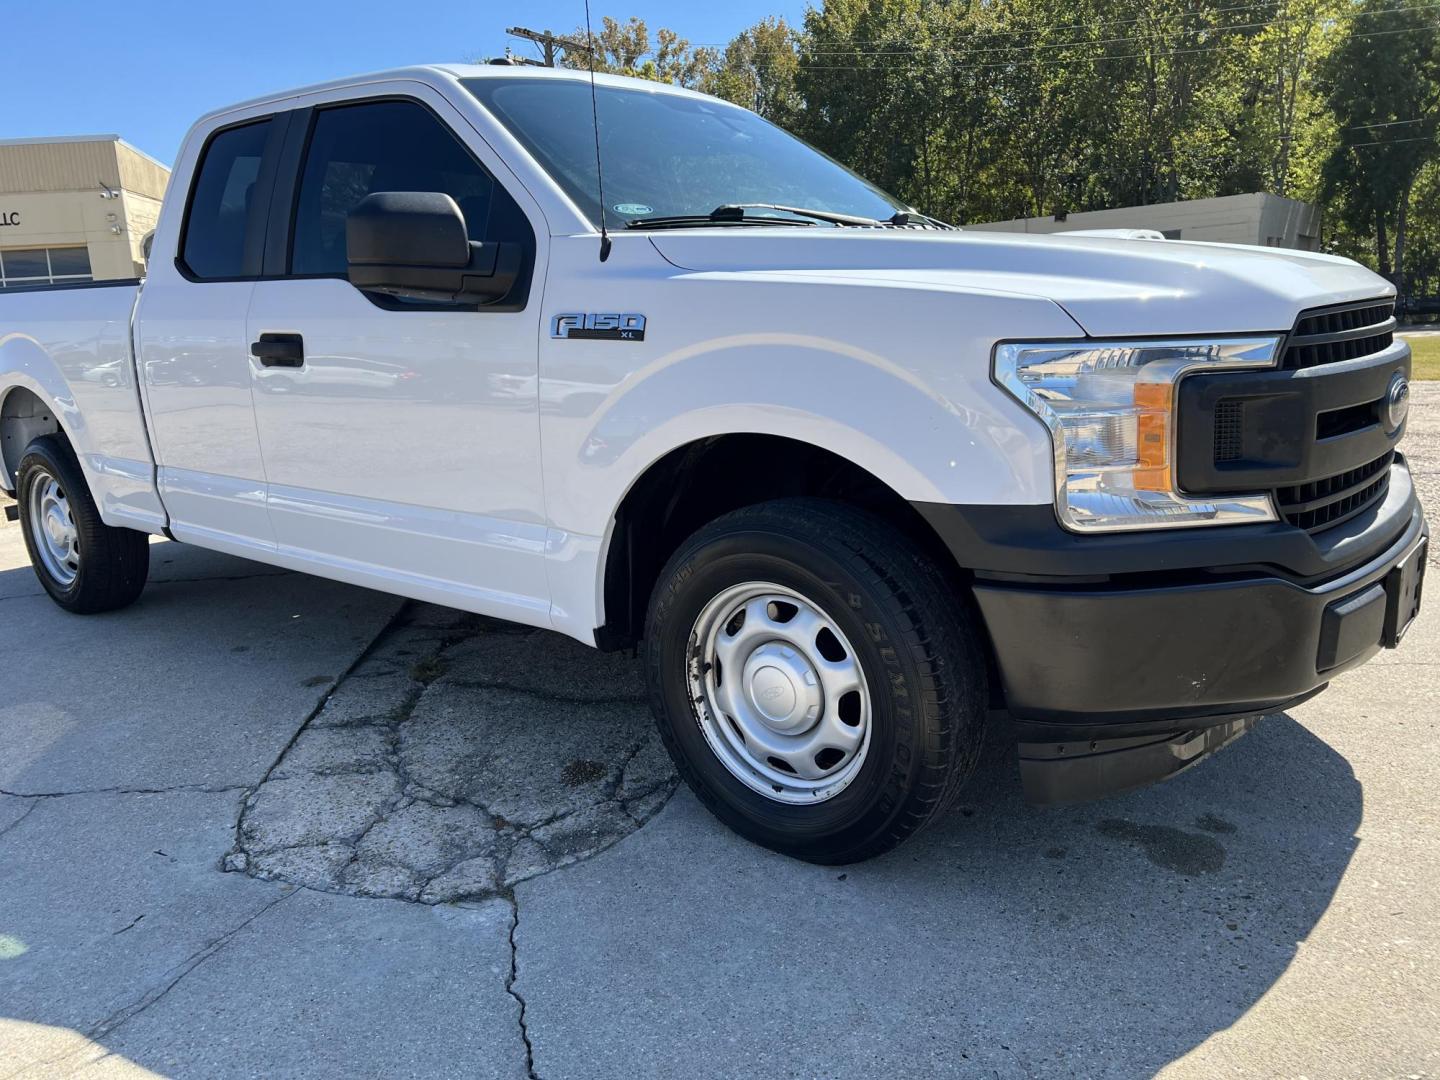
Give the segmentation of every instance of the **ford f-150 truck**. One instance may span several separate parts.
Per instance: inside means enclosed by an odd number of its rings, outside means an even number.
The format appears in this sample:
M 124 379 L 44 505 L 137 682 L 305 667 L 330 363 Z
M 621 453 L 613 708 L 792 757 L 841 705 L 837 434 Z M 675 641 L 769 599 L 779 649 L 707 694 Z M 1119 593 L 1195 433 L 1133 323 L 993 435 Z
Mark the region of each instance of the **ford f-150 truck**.
M 1400 640 L 1418 608 L 1428 532 L 1403 456 L 1410 350 L 1394 333 L 1392 285 L 1354 262 L 1326 255 L 1129 236 L 1039 236 L 963 231 L 923 216 L 747 110 L 671 86 L 563 71 L 482 65 L 412 68 L 287 92 L 205 116 L 185 139 L 154 236 L 146 279 L 0 294 L 0 435 L 4 473 L 39 580 L 64 609 L 96 613 L 134 602 L 146 582 L 149 534 L 559 632 L 603 649 L 641 648 L 659 730 L 685 780 L 719 817 L 753 841 L 816 862 L 856 861 L 892 847 L 950 805 L 975 766 L 986 730 L 1016 742 L 1026 793 L 1040 803 L 1084 798 L 1168 777 Z

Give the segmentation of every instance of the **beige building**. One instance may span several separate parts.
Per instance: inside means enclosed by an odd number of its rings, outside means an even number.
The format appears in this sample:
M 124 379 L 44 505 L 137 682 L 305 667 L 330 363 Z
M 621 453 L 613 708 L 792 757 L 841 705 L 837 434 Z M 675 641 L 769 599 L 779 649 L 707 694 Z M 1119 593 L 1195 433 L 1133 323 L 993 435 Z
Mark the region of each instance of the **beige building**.
M 0 140 L 0 288 L 39 284 L 137 278 L 143 273 L 142 240 L 155 227 L 169 174 L 168 168 L 113 135 Z
M 1230 196 L 989 223 L 970 224 L 965 227 L 974 230 L 1044 233 L 1099 229 L 1152 229 L 1171 239 L 1236 243 L 1317 251 L 1319 245 L 1321 214 L 1312 204 L 1263 193 Z

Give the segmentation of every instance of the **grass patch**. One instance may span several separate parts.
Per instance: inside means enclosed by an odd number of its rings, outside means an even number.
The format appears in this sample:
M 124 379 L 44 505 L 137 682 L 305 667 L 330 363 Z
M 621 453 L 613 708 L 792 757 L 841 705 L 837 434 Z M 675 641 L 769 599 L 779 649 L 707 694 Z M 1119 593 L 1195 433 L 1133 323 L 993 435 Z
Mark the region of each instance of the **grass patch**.
M 1419 380 L 1440 380 L 1440 335 L 1407 338 L 1411 347 L 1413 360 L 1412 379 Z

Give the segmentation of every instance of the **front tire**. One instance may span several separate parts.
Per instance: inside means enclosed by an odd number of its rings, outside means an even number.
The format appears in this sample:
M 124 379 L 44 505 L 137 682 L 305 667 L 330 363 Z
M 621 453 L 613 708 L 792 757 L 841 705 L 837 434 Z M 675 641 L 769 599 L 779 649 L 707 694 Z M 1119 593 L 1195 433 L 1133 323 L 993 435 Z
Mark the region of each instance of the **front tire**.
M 686 541 L 663 569 L 647 615 L 646 666 L 652 704 L 662 737 L 682 776 L 711 811 L 743 836 L 774 850 L 823 865 L 860 861 L 890 849 L 932 820 L 955 799 L 979 757 L 983 736 L 986 666 L 968 602 L 913 542 L 879 518 L 842 504 L 798 497 L 765 503 L 722 516 Z
M 59 435 L 43 435 L 30 442 L 17 473 L 16 496 L 24 539 L 37 578 L 54 601 L 70 613 L 91 614 L 123 608 L 137 599 L 146 584 L 149 562 L 149 539 L 146 534 L 104 524 L 70 445 Z

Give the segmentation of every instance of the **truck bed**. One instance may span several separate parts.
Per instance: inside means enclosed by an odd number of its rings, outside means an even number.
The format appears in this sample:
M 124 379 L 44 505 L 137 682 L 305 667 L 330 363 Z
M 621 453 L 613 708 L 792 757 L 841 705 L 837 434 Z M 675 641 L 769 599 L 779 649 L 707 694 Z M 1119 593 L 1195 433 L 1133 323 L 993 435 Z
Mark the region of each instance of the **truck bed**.
M 131 318 L 140 286 L 134 281 L 114 281 L 0 291 L 0 374 L 11 389 L 0 406 L 5 416 L 27 421 L 11 429 L 3 445 L 3 487 L 12 494 L 19 460 L 31 438 L 58 427 L 70 438 L 105 522 L 154 532 L 164 527 L 165 519 L 154 485 L 154 462 L 145 428 L 131 345 Z M 54 417 L 42 401 L 54 401 Z

